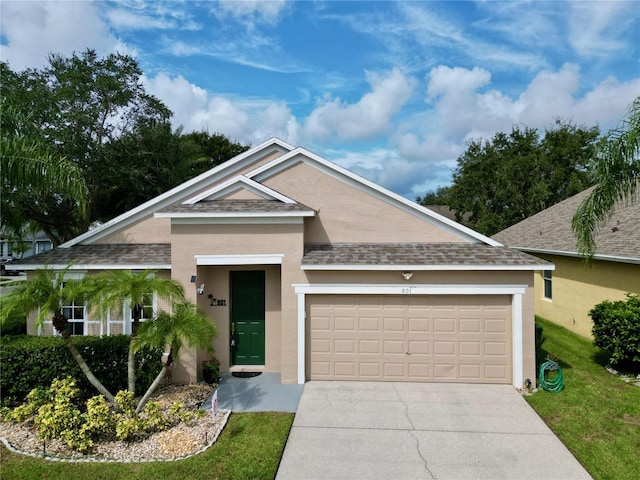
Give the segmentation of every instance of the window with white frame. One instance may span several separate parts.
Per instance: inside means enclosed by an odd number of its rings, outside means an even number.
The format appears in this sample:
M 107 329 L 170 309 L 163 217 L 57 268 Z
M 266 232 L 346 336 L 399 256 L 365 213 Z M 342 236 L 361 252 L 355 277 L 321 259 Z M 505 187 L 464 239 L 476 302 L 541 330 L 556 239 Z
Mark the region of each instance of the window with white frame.
M 543 295 L 545 299 L 552 299 L 552 270 L 545 270 L 542 272 L 543 280 Z
M 68 320 L 67 329 L 70 335 L 85 335 L 86 310 L 83 299 L 77 298 L 62 307 L 62 312 Z

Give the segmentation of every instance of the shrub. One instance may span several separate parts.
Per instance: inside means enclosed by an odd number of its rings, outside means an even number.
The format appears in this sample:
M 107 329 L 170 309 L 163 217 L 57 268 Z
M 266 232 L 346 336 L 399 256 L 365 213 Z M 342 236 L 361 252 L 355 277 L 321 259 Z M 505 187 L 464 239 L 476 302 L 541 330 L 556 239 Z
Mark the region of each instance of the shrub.
M 589 313 L 593 321 L 593 329 L 594 345 L 602 349 L 610 354 L 610 361 L 612 365 L 628 369 L 634 372 L 640 371 L 640 299 L 637 295 L 627 294 L 627 300 L 613 302 L 606 300 L 595 306 Z
M 25 315 L 21 314 L 10 314 L 6 320 L 0 325 L 0 336 L 5 337 L 7 336 L 24 335 L 27 333 L 27 320 Z
M 119 391 L 115 398 L 119 411 L 113 413 L 103 396 L 94 396 L 86 402 L 86 411 L 82 412 L 76 404 L 80 393 L 73 378 L 68 377 L 60 380 L 54 380 L 48 389 L 42 388 L 34 389 L 27 397 L 27 402 L 11 411 L 4 407 L 0 413 L 6 421 L 21 422 L 32 422 L 37 428 L 38 437 L 45 440 L 56 439 L 64 441 L 69 447 L 82 453 L 90 452 L 96 441 L 103 439 L 110 440 L 114 438 L 125 441 L 135 441 L 155 432 L 166 430 L 181 421 L 187 423 L 205 413 L 200 410 L 195 412 L 185 411 L 184 406 L 181 402 L 174 402 L 166 413 L 162 411 L 159 402 L 148 402 L 142 414 L 135 413 L 135 398 L 130 391 Z
M 21 402 L 32 389 L 50 385 L 54 379 L 70 376 L 76 380 L 77 386 L 80 390 L 79 400 L 85 401 L 97 393 L 81 371 L 60 337 L 18 336 L 20 337 L 3 337 L 0 346 L 0 389 L 2 393 L 2 405 L 14 406 Z M 114 392 L 127 388 L 127 359 L 130 337 L 125 335 L 100 337 L 74 337 L 73 341 L 91 369 L 109 391 Z M 138 366 L 136 388 L 136 392 L 145 392 L 162 367 L 160 360 L 162 353 L 159 349 L 145 349 L 135 354 Z

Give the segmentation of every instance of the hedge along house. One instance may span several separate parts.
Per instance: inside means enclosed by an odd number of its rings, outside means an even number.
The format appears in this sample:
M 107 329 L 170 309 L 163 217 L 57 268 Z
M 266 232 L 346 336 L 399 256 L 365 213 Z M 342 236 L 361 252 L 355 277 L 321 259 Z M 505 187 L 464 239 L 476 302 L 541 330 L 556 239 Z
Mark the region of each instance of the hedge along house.
M 273 138 L 53 250 L 21 262 L 21 268 L 32 270 L 50 265 L 57 270 L 72 262 L 71 271 L 81 275 L 104 269 L 154 269 L 181 282 L 189 295 L 211 318 L 220 332 L 214 346 L 223 371 L 248 370 L 279 372 L 283 383 L 303 383 L 308 380 L 343 380 L 502 383 L 522 387 L 526 378 L 535 379 L 533 271 L 554 268 L 550 263 L 507 247 L 360 177 L 304 149 Z M 202 352 L 187 352 L 172 373 L 176 382 L 198 381 Z M 112 322 L 108 332 L 127 331 L 127 312 Z

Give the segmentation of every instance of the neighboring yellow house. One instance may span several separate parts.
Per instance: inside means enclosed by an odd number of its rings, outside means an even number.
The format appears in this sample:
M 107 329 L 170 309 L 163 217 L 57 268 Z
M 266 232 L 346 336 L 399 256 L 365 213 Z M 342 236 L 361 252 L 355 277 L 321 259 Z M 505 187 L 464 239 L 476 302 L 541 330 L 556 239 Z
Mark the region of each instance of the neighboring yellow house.
M 582 336 L 591 338 L 592 322 L 588 313 L 593 306 L 605 300 L 624 300 L 627 293 L 640 294 L 640 201 L 619 203 L 610 219 L 601 225 L 596 237 L 597 249 L 593 262 L 587 265 L 576 249 L 576 240 L 571 228 L 571 219 L 582 201 L 592 190 L 588 189 L 512 226 L 491 237 L 507 246 L 532 254 L 555 264 L 555 271 L 538 271 L 535 276 L 535 314 L 567 328 Z

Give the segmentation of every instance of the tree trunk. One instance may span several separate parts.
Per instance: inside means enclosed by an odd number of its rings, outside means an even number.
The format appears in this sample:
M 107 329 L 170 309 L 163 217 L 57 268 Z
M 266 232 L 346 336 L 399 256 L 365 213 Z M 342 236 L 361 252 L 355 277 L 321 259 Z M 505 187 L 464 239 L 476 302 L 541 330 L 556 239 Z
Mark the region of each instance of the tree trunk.
M 127 370 L 128 386 L 129 391 L 135 394 L 136 372 L 136 368 L 135 353 L 131 342 L 130 344 L 128 354 Z M 133 341 L 133 337 L 131 340 Z
M 136 408 L 136 413 L 140 413 L 151 396 L 157 389 L 170 370 L 170 364 L 165 364 L 161 370 L 147 390 L 144 395 L 139 402 Z
M 141 304 L 137 303 L 132 307 L 132 317 L 133 321 L 132 323 L 131 340 L 129 349 L 127 367 L 128 389 L 131 392 L 135 394 L 136 371 L 135 354 L 132 347 L 133 341 L 137 335 L 140 319 L 142 315 L 143 308 Z
M 65 344 L 82 371 L 91 384 L 102 394 L 110 405 L 115 406 L 114 396 L 111 394 L 97 378 L 86 363 L 84 359 L 73 343 L 70 336 L 64 334 L 62 337 Z

